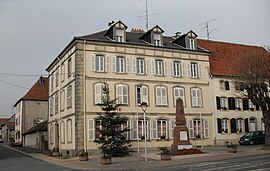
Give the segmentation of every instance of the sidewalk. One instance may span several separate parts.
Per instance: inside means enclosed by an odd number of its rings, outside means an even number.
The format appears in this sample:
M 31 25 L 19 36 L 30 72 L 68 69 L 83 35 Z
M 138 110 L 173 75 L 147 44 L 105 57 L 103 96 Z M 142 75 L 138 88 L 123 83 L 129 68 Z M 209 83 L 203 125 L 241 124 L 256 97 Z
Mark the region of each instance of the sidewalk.
M 226 148 L 224 147 L 207 147 L 203 150 L 205 154 L 197 154 L 176 156 L 172 156 L 172 160 L 168 161 L 161 161 L 160 158 L 159 151 L 149 153 L 147 162 L 144 161 L 144 154 L 141 154 L 138 158 L 137 154 L 133 154 L 132 156 L 119 158 L 112 158 L 112 165 L 100 165 L 100 156 L 90 156 L 89 161 L 79 161 L 78 157 L 69 159 L 63 159 L 60 157 L 53 157 L 42 154 L 35 150 L 31 151 L 31 149 L 22 147 L 15 147 L 16 150 L 22 151 L 35 158 L 55 164 L 74 169 L 83 170 L 146 170 L 152 168 L 159 168 L 169 166 L 173 166 L 183 164 L 188 164 L 196 162 L 202 162 L 218 160 L 222 160 L 226 159 L 244 157 L 249 156 L 266 154 L 270 153 L 270 151 L 262 150 L 262 146 L 238 146 L 238 153 L 227 153 Z

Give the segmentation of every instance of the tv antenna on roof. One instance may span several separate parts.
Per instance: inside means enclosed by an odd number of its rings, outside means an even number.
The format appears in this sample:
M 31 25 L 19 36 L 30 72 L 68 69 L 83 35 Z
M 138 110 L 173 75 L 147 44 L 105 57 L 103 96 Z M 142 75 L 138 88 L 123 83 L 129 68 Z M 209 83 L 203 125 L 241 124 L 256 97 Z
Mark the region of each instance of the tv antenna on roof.
M 149 26 L 148 28 L 149 22 L 149 16 L 156 15 L 160 14 L 158 13 L 152 14 L 148 14 L 148 2 L 149 1 L 145 0 L 146 4 L 145 13 L 145 15 L 141 16 L 138 17 L 141 18 L 146 17 L 144 18 L 146 21 L 146 31 L 148 31 Z
M 209 23 L 214 21 L 217 19 L 213 19 L 211 20 L 210 20 L 206 22 L 199 24 L 200 25 L 205 25 L 205 27 L 204 27 L 200 30 L 206 29 L 207 37 L 208 41 L 210 38 L 210 34 L 215 31 L 217 31 L 216 27 L 215 29 L 209 29 Z

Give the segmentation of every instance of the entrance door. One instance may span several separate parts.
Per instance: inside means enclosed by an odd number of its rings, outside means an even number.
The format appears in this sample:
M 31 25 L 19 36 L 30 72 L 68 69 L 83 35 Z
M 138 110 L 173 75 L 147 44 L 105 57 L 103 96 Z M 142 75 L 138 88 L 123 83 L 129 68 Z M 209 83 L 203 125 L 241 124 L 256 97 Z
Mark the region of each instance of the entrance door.
M 250 119 L 250 130 L 248 131 L 255 131 L 255 119 Z

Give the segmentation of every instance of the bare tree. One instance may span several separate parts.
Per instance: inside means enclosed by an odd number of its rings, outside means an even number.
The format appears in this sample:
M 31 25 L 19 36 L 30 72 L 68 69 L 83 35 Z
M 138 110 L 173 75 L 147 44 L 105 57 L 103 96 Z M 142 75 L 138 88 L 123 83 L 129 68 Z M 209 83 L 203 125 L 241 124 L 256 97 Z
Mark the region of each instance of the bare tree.
M 236 60 L 235 59 L 234 65 L 237 76 L 235 77 L 235 81 L 240 82 L 242 86 L 243 86 L 245 90 L 243 95 L 250 99 L 254 104 L 260 107 L 263 115 L 263 119 L 265 126 L 265 149 L 270 149 L 270 90 L 269 86 L 270 78 L 270 53 L 265 50 L 261 50 L 256 51 L 247 53 L 241 56 Z

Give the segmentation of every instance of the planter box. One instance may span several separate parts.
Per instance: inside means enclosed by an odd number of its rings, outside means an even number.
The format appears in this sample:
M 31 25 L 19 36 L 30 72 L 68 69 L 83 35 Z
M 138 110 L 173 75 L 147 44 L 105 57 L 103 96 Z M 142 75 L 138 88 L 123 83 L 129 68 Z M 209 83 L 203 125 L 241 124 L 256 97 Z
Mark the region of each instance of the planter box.
M 171 155 L 161 155 L 161 160 L 171 160 Z
M 112 164 L 111 163 L 111 158 L 102 159 L 104 158 L 101 159 L 101 164 L 104 165 Z

